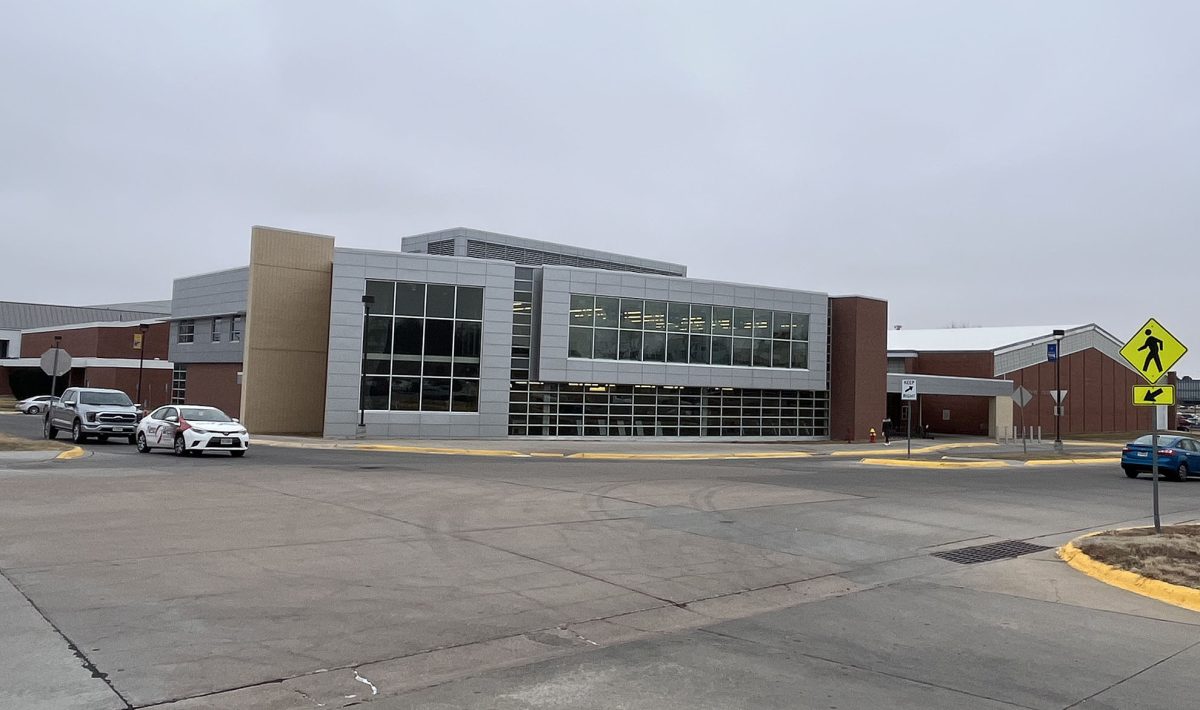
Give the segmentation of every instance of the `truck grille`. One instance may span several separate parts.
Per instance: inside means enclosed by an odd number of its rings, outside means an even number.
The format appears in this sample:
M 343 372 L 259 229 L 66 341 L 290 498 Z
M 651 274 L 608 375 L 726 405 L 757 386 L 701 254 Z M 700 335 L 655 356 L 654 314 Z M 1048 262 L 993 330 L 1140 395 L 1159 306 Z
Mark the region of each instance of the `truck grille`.
M 135 422 L 136 418 L 134 414 L 122 413 L 102 413 L 97 416 L 98 421 L 106 423 L 131 423 Z

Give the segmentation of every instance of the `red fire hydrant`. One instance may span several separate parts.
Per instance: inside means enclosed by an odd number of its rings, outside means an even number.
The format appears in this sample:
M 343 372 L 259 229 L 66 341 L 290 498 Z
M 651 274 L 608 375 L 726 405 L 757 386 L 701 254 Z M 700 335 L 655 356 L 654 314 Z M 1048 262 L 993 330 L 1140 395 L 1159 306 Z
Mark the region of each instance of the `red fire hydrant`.
M 874 428 L 869 428 L 869 443 L 876 443 L 876 432 Z

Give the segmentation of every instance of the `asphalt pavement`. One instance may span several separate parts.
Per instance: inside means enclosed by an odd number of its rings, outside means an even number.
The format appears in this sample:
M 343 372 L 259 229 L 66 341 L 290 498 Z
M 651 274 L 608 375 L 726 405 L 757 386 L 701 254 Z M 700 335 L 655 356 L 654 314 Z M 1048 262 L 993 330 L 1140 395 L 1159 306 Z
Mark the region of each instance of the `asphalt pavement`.
M 315 708 L 364 703 L 383 708 L 1189 708 L 1199 694 L 1200 616 L 1087 579 L 1055 558 L 1052 548 L 1088 530 L 1147 522 L 1150 481 L 1126 479 L 1114 464 L 963 470 L 873 468 L 848 460 L 624 461 L 456 456 L 255 446 L 244 459 L 137 454 L 131 445 L 96 442 L 80 460 L 0 464 L 0 708 Z M 1012 540 L 1047 548 L 1013 558 L 962 565 L 934 554 Z M 1200 483 L 1162 485 L 1164 519 L 1172 523 L 1200 519 Z M 0 431 L 35 436 L 41 428 L 35 417 L 0 416 Z

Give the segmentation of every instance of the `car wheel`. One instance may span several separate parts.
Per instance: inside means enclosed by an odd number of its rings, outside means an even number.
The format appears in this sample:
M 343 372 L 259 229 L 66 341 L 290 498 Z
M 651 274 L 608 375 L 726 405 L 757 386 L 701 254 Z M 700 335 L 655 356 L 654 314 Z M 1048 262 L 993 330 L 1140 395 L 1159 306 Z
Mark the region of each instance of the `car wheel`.
M 1124 470 L 1125 475 L 1130 478 L 1136 478 L 1139 476 L 1139 472 L 1135 469 L 1126 467 Z
M 1186 482 L 1189 474 L 1189 470 L 1186 462 L 1181 462 L 1175 474 L 1175 480 L 1179 482 Z
M 100 442 L 107 442 L 109 437 L 106 435 L 100 435 L 97 437 Z
M 131 444 L 135 444 L 136 442 L 136 437 L 133 435 L 131 435 L 127 437 L 127 443 Z
M 143 453 L 150 453 L 150 448 L 144 434 L 142 433 L 137 433 L 135 444 L 138 452 Z
M 80 444 L 86 441 L 87 437 L 83 432 L 81 424 L 79 420 L 76 420 L 72 426 L 71 441 L 76 444 Z
M 235 450 L 230 452 L 232 457 L 241 457 L 245 455 L 246 451 L 244 450 Z
M 56 439 L 59 430 L 51 423 L 49 417 L 47 417 L 44 423 L 44 435 L 46 439 L 51 440 Z
M 30 406 L 26 411 L 27 414 L 36 415 L 40 413 L 40 410 L 38 406 Z
M 173 449 L 176 456 L 184 456 L 188 454 L 185 441 L 182 435 L 176 435 Z

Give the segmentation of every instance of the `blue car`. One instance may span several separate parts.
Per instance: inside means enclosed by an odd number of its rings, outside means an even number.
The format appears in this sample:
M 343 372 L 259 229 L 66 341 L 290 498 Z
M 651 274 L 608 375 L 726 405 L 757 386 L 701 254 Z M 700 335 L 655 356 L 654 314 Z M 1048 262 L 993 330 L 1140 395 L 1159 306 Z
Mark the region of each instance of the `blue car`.
M 1158 462 L 1160 473 L 1177 481 L 1186 481 L 1189 474 L 1193 471 L 1200 472 L 1200 441 L 1191 437 L 1175 435 L 1158 435 Z M 1152 467 L 1152 435 L 1145 435 L 1126 445 L 1122 451 L 1122 467 L 1127 477 L 1136 478 L 1142 472 L 1150 472 Z

